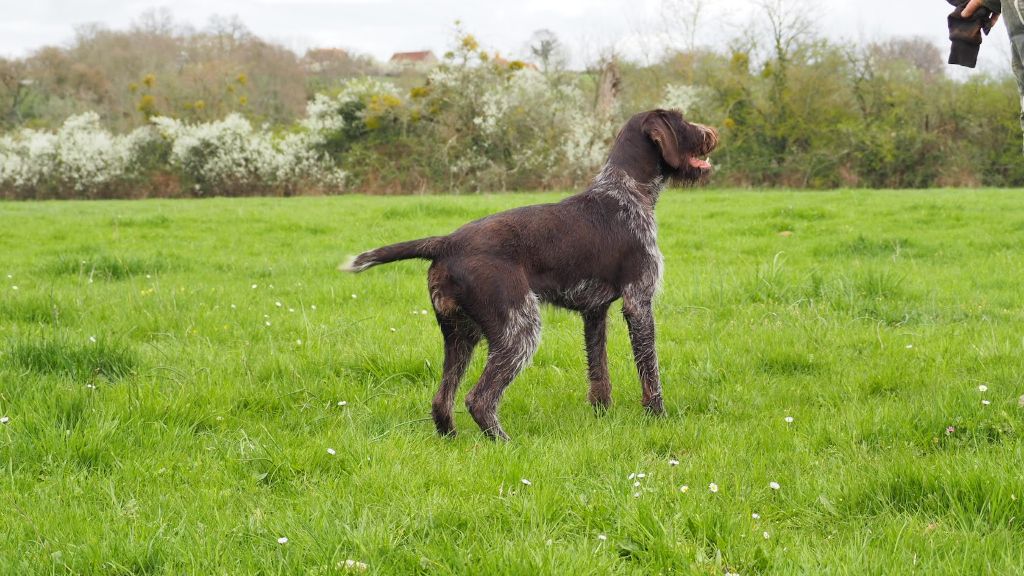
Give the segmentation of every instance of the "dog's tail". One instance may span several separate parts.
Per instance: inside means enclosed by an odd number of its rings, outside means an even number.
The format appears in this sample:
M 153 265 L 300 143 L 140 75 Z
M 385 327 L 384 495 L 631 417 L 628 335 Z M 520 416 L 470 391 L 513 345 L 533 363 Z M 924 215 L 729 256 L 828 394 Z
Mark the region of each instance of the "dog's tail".
M 338 268 L 343 271 L 357 273 L 377 265 L 408 259 L 417 258 L 432 260 L 441 254 L 446 237 L 437 236 L 393 244 L 367 251 L 351 258 Z

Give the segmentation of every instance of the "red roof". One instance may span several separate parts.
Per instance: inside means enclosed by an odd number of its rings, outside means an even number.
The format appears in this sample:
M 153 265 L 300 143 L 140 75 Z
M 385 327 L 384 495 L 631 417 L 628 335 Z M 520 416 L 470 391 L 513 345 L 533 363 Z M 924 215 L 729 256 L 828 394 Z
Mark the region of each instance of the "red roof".
M 420 62 L 432 60 L 437 60 L 432 51 L 426 51 L 402 52 L 395 52 L 389 60 L 393 62 L 399 61 L 412 62 Z

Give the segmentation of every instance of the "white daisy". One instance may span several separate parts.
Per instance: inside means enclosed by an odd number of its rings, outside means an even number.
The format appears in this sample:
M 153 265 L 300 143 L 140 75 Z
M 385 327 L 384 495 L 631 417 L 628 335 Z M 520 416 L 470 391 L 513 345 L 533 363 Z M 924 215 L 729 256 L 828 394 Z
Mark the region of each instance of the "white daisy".
M 769 487 L 773 490 L 779 490 L 780 488 L 780 484 L 776 482 L 773 481 L 769 483 Z
M 715 493 L 717 493 L 719 489 L 718 485 L 715 483 L 710 483 L 708 487 L 710 492 Z
M 336 451 L 332 448 L 327 448 L 327 453 L 330 455 L 336 455 Z
M 529 480 L 525 478 L 522 478 L 521 480 L 522 484 L 526 485 L 527 486 L 531 486 L 532 484 L 533 483 Z
M 281 537 L 277 539 L 277 542 L 282 545 L 287 543 L 288 542 L 288 538 L 286 537 Z

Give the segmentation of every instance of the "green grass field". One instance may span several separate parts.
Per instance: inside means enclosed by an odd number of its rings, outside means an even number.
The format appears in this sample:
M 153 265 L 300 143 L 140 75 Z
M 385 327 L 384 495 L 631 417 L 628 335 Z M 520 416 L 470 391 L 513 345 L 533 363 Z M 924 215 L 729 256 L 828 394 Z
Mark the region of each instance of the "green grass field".
M 600 418 L 589 407 L 581 320 L 569 312 L 546 308 L 540 352 L 506 394 L 500 412 L 512 443 L 486 441 L 462 406 L 466 381 L 457 400 L 458 438 L 437 439 L 428 409 L 440 375 L 441 343 L 425 287 L 425 262 L 408 261 L 349 276 L 335 270 L 347 254 L 403 239 L 448 232 L 464 222 L 512 206 L 558 199 L 555 194 L 464 197 L 238 199 L 0 204 L 0 417 L 0 573 L 9 574 L 337 574 L 361 571 L 357 560 L 379 574 L 1019 574 L 1024 557 L 1024 192 L 941 191 L 666 192 L 657 210 L 666 279 L 656 305 L 667 418 L 645 417 L 624 323 L 616 305 L 608 331 L 615 405 Z M 482 348 L 468 373 L 473 381 L 482 369 Z

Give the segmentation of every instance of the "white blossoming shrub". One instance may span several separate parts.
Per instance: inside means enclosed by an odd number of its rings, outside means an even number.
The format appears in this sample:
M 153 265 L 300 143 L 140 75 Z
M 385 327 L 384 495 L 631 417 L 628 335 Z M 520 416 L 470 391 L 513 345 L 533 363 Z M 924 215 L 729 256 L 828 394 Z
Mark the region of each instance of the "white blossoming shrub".
M 62 127 L 58 130 L 56 140 L 56 168 L 62 180 L 72 185 L 76 191 L 94 189 L 123 178 L 130 167 L 133 136 L 117 137 L 112 135 L 100 126 L 99 117 L 95 112 L 88 112 L 67 119 Z
M 292 131 L 279 135 L 264 127 L 255 128 L 242 116 L 234 114 L 215 122 L 188 124 L 168 117 L 154 117 L 151 125 L 139 128 L 126 135 L 113 135 L 101 126 L 99 116 L 92 112 L 69 117 L 57 131 L 22 130 L 0 137 L 0 195 L 19 198 L 139 196 L 135 188 L 158 182 L 157 173 L 175 175 L 186 194 L 295 193 L 300 186 L 313 186 L 335 191 L 343 185 L 344 174 L 329 155 L 321 149 L 326 134 L 338 129 L 341 120 L 316 108 L 323 103 L 315 101 L 310 104 L 310 116 Z
M 397 86 L 390 82 L 384 81 L 371 77 L 353 78 L 346 82 L 336 98 L 339 102 L 345 102 L 358 101 L 369 102 L 375 98 L 390 97 L 401 99 L 401 94 Z
M 72 190 L 79 196 L 94 196 L 135 176 L 134 155 L 152 140 L 154 134 L 148 127 L 140 128 L 126 135 L 113 135 L 101 127 L 99 117 L 94 111 L 69 117 L 55 133 L 26 129 L 0 138 L 0 188 L 12 191 L 21 197 L 63 196 L 65 190 Z
M 454 191 L 574 187 L 592 178 L 604 160 L 619 119 L 594 115 L 592 103 L 570 75 L 546 75 L 520 62 L 491 61 L 473 42 L 463 42 L 463 50 L 430 73 L 426 83 L 407 92 L 386 81 L 369 78 L 350 80 L 334 95 L 317 94 L 307 105 L 306 116 L 288 128 L 256 125 L 237 113 L 211 122 L 190 123 L 167 117 L 153 117 L 148 125 L 123 136 L 104 130 L 95 112 L 71 117 L 56 131 L 24 130 L 0 137 L 0 195 L 27 198 L 57 197 L 292 194 L 310 190 L 337 191 L 343 187 L 377 193 L 441 190 Z M 668 94 L 679 101 L 689 92 L 681 88 Z
M 450 188 L 501 189 L 567 184 L 578 179 L 580 173 L 592 174 L 603 160 L 609 134 L 614 134 L 610 124 L 585 113 L 589 108 L 582 93 L 574 84 L 555 77 L 549 77 L 529 67 L 512 68 L 495 64 L 485 64 L 477 66 L 444 65 L 431 73 L 429 84 L 436 107 L 443 110 L 438 119 L 450 174 Z
M 53 173 L 56 165 L 56 134 L 24 129 L 14 134 L 0 137 L 0 188 L 24 191 L 38 187 Z
M 291 193 L 299 183 L 312 183 L 331 186 L 340 186 L 344 176 L 326 156 L 315 149 L 317 138 L 313 131 L 305 131 L 277 137 L 265 127 L 254 128 L 248 120 L 237 114 L 231 114 L 222 120 L 191 125 L 168 117 L 153 117 L 152 122 L 171 146 L 169 162 L 198 193 L 228 194 L 251 193 L 253 188 L 262 189 L 281 188 Z
M 373 118 L 400 106 L 404 103 L 397 87 L 391 83 L 368 77 L 348 80 L 334 97 L 318 93 L 307 105 L 306 118 L 299 123 L 317 142 L 323 143 L 341 133 L 346 127 L 350 127 L 358 120 L 373 123 Z
M 572 114 L 562 141 L 562 150 L 567 167 L 567 172 L 578 180 L 584 180 L 593 176 L 607 158 L 609 149 L 610 139 L 616 132 L 616 121 L 611 117 L 604 117 L 591 113 L 586 113 L 582 110 L 576 110 Z
M 659 106 L 661 108 L 678 110 L 685 115 L 689 115 L 702 103 L 710 96 L 710 91 L 707 87 L 681 84 L 669 84 L 665 86 L 665 94 L 663 99 Z
M 322 137 L 326 134 L 338 132 L 344 127 L 345 123 L 339 108 L 337 99 L 323 94 L 316 94 L 306 107 L 306 117 L 300 121 L 301 126 L 309 133 L 318 137 Z

